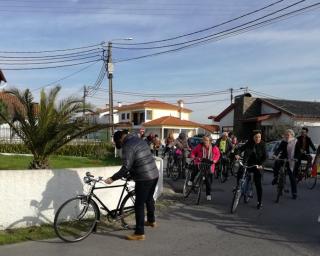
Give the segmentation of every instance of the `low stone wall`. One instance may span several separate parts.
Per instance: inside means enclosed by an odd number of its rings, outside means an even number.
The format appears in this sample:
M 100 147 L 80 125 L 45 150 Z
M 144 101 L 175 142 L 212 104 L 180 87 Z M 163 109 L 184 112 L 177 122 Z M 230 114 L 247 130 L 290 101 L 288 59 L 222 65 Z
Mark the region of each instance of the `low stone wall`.
M 114 167 L 91 168 L 62 169 L 44 170 L 0 170 L 0 194 L 1 192 L 0 203 L 1 207 L 0 214 L 0 230 L 38 225 L 45 223 L 52 223 L 56 212 L 61 204 L 68 199 L 85 192 L 86 186 L 83 182 L 83 178 L 88 171 L 95 176 L 101 176 L 106 178 L 111 176 L 120 169 L 120 166 L 112 166 Z M 114 209 L 119 199 L 122 188 L 107 188 L 105 189 L 97 190 L 96 193 L 109 209 Z M 156 187 L 155 199 L 161 194 L 163 187 L 163 162 L 161 158 L 156 158 L 156 163 L 158 167 L 160 176 L 157 188 Z M 120 180 L 113 183 L 112 185 L 122 184 L 124 182 Z M 129 184 L 134 187 L 134 181 Z M 100 185 L 105 187 L 105 184 Z

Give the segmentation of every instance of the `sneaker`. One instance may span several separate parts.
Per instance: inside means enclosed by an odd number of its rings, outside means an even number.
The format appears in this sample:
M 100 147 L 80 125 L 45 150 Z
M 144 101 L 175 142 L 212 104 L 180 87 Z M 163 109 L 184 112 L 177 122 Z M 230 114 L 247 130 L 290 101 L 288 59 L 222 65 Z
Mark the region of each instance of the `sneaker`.
M 131 235 L 127 235 L 126 238 L 128 240 L 145 240 L 145 235 L 141 235 L 133 234 Z
M 187 183 L 188 186 L 192 186 L 193 184 L 193 182 L 189 180 Z
M 146 226 L 148 226 L 154 228 L 158 226 L 156 222 L 149 222 L 147 221 L 143 224 Z
M 211 195 L 207 195 L 206 197 L 207 201 L 211 201 L 212 199 Z
M 262 203 L 260 202 L 257 203 L 257 208 L 258 210 L 262 208 Z

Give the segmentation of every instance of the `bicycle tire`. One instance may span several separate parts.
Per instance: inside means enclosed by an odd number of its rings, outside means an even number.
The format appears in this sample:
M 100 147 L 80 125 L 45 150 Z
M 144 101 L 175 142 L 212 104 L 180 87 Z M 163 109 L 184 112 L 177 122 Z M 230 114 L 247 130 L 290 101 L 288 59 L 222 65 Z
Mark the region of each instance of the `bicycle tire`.
M 197 183 L 195 184 L 198 184 L 199 187 L 198 188 L 196 202 L 197 206 L 198 204 L 199 206 L 201 197 L 203 182 L 203 175 L 201 175 L 203 174 L 199 175 L 199 178 Z
M 284 182 L 283 178 L 279 178 L 277 188 L 277 196 L 275 202 L 278 203 L 279 203 L 280 198 L 283 194 L 284 186 Z
M 241 186 L 237 186 L 234 193 L 232 194 L 234 194 L 231 206 L 231 212 L 232 214 L 236 212 L 237 207 L 241 198 L 242 194 L 240 187 Z
M 179 178 L 180 174 L 180 170 L 178 164 L 175 162 L 172 167 L 171 170 L 171 175 L 170 175 L 172 180 L 175 181 L 177 181 Z
M 192 170 L 188 170 L 186 176 L 183 187 L 183 195 L 186 199 L 189 196 L 192 190 L 192 186 L 188 186 L 188 181 L 190 181 L 192 172 Z
M 226 165 L 224 163 L 220 172 L 219 179 L 221 183 L 225 183 L 227 180 L 227 178 L 226 173 L 227 173 L 226 169 Z
M 135 210 L 134 206 L 135 202 L 135 191 L 130 191 L 124 198 L 120 206 L 120 219 L 123 227 L 127 229 L 132 229 L 134 228 L 136 224 L 135 219 Z
M 87 202 L 87 196 L 84 195 L 82 196 L 75 197 L 68 200 L 62 204 L 55 215 L 54 222 L 54 228 L 55 232 L 59 238 L 66 242 L 77 242 L 82 240 L 89 236 L 94 230 L 100 218 L 100 212 L 98 207 L 96 203 L 91 199 Z

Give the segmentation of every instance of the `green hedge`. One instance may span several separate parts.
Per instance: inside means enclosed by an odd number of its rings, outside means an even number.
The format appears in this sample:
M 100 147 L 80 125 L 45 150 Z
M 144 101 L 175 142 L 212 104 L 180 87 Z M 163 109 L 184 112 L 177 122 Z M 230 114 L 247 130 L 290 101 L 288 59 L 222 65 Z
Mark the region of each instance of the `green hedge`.
M 88 157 L 101 158 L 99 159 L 104 158 L 113 154 L 114 150 L 114 147 L 109 143 L 98 143 L 96 144 L 92 144 L 66 145 L 59 150 L 55 155 L 74 156 Z M 0 143 L 0 152 L 3 153 L 29 154 L 31 153 L 26 147 L 24 144 L 18 144 Z

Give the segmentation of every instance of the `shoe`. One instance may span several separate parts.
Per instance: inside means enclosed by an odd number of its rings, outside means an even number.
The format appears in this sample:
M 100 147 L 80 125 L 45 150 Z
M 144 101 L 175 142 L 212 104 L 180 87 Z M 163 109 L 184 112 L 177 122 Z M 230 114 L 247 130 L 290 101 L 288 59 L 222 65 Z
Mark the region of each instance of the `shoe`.
M 207 195 L 206 197 L 207 201 L 211 201 L 212 199 L 211 195 Z
M 154 228 L 158 226 L 156 222 L 150 222 L 146 221 L 144 224 L 144 226 L 148 226 Z
M 272 185 L 276 185 L 278 182 L 277 183 L 277 178 L 274 178 L 272 181 Z
M 128 240 L 145 240 L 145 235 L 141 235 L 133 234 L 131 235 L 127 235 L 126 238 Z
M 188 186 L 192 186 L 193 184 L 193 182 L 192 181 L 188 181 L 187 184 Z
M 292 197 L 292 199 L 296 200 L 297 199 L 297 195 L 295 194 L 293 194 Z
M 257 208 L 258 210 L 262 208 L 262 203 L 260 202 L 257 203 Z

